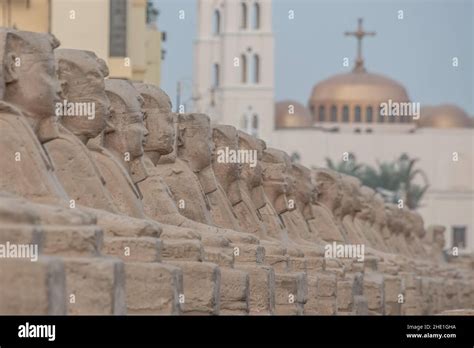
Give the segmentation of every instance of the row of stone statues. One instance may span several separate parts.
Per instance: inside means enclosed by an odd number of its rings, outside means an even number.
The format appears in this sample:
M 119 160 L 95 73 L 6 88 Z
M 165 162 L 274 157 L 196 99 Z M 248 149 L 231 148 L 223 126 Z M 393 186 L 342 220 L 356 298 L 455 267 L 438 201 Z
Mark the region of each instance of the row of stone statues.
M 445 310 L 471 307 L 474 302 L 473 272 L 461 270 L 442 262 L 439 232 L 426 234 L 421 217 L 416 212 L 385 204 L 381 196 L 354 178 L 325 169 L 312 170 L 291 161 L 285 152 L 267 147 L 264 141 L 226 125 L 211 125 L 209 117 L 203 114 L 172 114 L 170 100 L 164 91 L 153 85 L 109 78 L 106 63 L 90 51 L 57 48 L 60 43 L 51 35 L 1 28 L 0 33 L 0 97 L 0 196 L 0 244 L 38 244 L 41 255 L 37 263 L 21 259 L 0 259 L 0 276 L 4 285 L 0 289 L 0 314 L 370 314 L 432 314 Z M 328 257 L 328 248 L 364 246 L 357 256 Z M 235 160 L 237 155 L 246 156 L 248 161 Z M 234 159 L 218 155 L 231 153 Z

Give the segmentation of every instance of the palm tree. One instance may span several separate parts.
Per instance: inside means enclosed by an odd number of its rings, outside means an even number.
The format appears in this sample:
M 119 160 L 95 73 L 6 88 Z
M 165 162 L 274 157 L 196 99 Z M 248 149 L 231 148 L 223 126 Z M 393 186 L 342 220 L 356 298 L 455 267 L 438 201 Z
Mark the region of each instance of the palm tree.
M 362 164 L 358 164 L 355 156 L 353 153 L 349 153 L 348 156 L 348 160 L 343 160 L 336 164 L 330 159 L 326 157 L 326 164 L 328 168 L 339 172 L 342 173 L 354 176 L 359 177 L 361 170 L 364 166 Z
M 336 164 L 326 157 L 327 167 L 342 173 L 358 177 L 363 184 L 372 188 L 383 194 L 386 200 L 396 204 L 399 199 L 403 199 L 404 203 L 411 209 L 417 209 L 423 196 L 429 188 L 428 181 L 425 173 L 422 170 L 414 168 L 419 159 L 412 159 L 404 152 L 398 159 L 392 162 L 377 162 L 376 169 L 370 166 L 356 163 L 356 156 L 350 153 L 348 161 L 342 161 Z M 413 182 L 420 176 L 424 184 L 418 185 Z

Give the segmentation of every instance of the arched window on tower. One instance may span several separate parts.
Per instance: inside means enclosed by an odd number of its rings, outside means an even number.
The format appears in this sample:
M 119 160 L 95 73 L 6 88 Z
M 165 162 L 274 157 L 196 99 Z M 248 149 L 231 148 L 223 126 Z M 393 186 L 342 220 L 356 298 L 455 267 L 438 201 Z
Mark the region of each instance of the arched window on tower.
M 260 82 L 260 59 L 258 55 L 256 54 L 254 54 L 252 58 L 252 70 L 251 74 L 252 78 L 252 83 L 254 83 L 256 84 Z
M 368 123 L 372 123 L 373 121 L 373 110 L 372 106 L 368 106 L 366 109 L 366 122 Z
M 356 106 L 354 110 L 354 118 L 355 122 L 356 122 L 360 123 L 361 121 L 361 108 L 360 106 Z
M 220 14 L 219 10 L 216 9 L 214 12 L 213 17 L 213 33 L 214 35 L 218 35 L 220 33 L 221 21 Z
M 247 27 L 247 6 L 246 4 L 242 2 L 241 5 L 241 29 L 246 29 Z
M 247 83 L 247 58 L 245 54 L 242 54 L 241 57 L 241 82 L 243 83 Z
M 252 29 L 259 29 L 260 27 L 260 6 L 258 3 L 254 3 L 253 5 L 252 18 Z
M 349 121 L 349 107 L 346 105 L 344 105 L 343 108 L 343 116 L 342 114 L 343 118 L 342 120 L 344 123 L 348 123 Z
M 334 105 L 331 106 L 331 110 L 330 121 L 333 122 L 337 122 L 337 107 Z
M 325 116 L 325 109 L 324 105 L 321 105 L 319 106 L 318 115 L 319 113 L 318 118 L 319 122 L 324 122 L 326 121 Z
M 220 75 L 219 64 L 215 63 L 216 64 L 213 64 L 212 78 L 212 82 L 213 88 L 217 88 L 219 86 L 220 82 Z

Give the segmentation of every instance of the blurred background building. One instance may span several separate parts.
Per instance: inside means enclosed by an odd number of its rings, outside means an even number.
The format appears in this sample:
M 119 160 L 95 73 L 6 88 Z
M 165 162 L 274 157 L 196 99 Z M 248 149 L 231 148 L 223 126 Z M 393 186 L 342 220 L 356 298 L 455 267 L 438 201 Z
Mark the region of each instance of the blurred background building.
M 158 13 L 151 3 L 145 0 L 0 0 L 0 26 L 16 28 L 22 30 L 53 33 L 60 41 L 62 48 L 69 48 L 82 49 L 93 51 L 108 63 L 111 77 L 127 78 L 133 80 L 150 82 L 159 85 L 161 76 L 162 42 L 165 37 L 165 33 L 159 31 L 156 21 Z

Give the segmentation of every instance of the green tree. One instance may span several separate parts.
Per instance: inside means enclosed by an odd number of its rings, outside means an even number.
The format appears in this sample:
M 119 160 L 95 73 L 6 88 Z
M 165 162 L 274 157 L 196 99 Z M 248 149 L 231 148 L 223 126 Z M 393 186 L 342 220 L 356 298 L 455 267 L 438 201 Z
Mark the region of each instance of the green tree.
M 326 158 L 327 167 L 342 173 L 358 177 L 364 185 L 368 186 L 382 193 L 387 201 L 394 203 L 398 202 L 399 199 L 403 199 L 405 204 L 412 209 L 419 207 L 420 202 L 429 187 L 428 180 L 425 173 L 421 170 L 416 168 L 417 159 L 412 159 L 404 152 L 399 158 L 391 162 L 377 162 L 376 168 L 366 165 L 357 163 L 355 155 L 349 154 L 348 161 L 342 161 L 336 164 L 331 160 Z M 420 177 L 423 183 L 421 185 L 414 182 Z

